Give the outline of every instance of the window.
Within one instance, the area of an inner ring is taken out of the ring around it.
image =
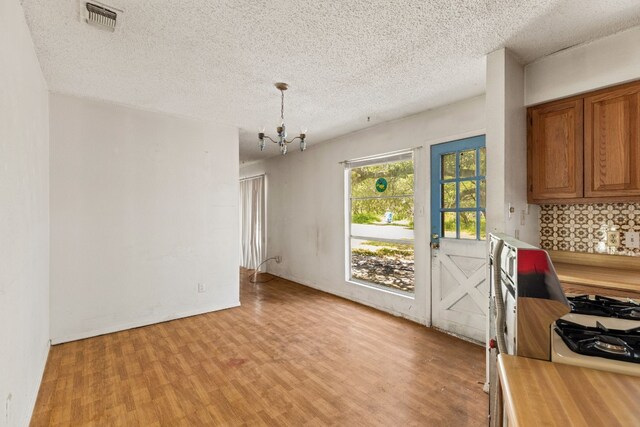
[[[433,193],[440,198],[434,200],[437,204],[435,214],[440,222],[440,236],[446,238],[484,240],[486,236],[486,151],[483,146],[473,147],[466,147],[457,150],[441,153],[436,158],[439,162],[431,172],[435,174],[431,180],[438,182],[439,192]]]
[[[349,233],[347,242],[348,252],[349,280],[403,293],[414,293],[414,164],[412,151],[378,158],[346,162],[346,174],[348,193],[347,220]]]

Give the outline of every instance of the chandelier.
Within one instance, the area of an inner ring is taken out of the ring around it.
[[[287,145],[299,139],[300,141],[300,150],[303,151],[306,149],[306,130],[301,130],[300,134],[290,140],[286,140],[287,134],[284,118],[284,93],[288,88],[288,83],[279,82],[274,85],[281,93],[281,115],[279,124],[276,129],[277,133],[277,136],[275,140],[264,134],[264,128],[260,129],[259,134],[258,132],[259,146],[260,150],[263,151],[265,147],[265,138],[279,145],[282,155],[286,155],[288,150]]]

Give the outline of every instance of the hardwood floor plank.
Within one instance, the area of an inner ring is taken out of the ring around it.
[[[59,345],[52,346],[31,424],[35,426],[84,426],[103,425],[144,426],[251,425],[316,426],[427,425],[478,426],[486,424],[487,397],[482,391],[484,376],[484,348],[373,309],[278,278],[264,284],[250,284],[248,272],[242,271],[240,307]]]

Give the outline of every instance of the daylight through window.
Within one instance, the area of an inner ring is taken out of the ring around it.
[[[407,152],[373,160],[347,162],[347,174],[349,193],[348,202],[349,228],[349,279],[401,292],[414,293],[414,164],[412,152]]]

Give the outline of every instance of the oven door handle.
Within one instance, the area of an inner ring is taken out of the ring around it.
[[[506,281],[501,282],[503,283],[509,292],[514,298],[516,297],[515,293],[515,289],[511,284]]]

